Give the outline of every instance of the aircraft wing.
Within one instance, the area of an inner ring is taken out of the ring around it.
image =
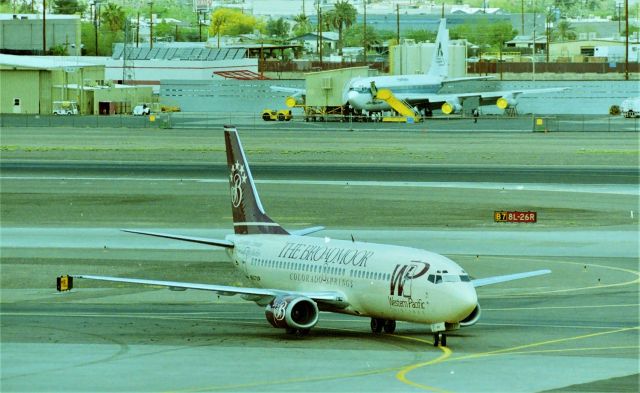
[[[480,279],[476,279],[471,281],[474,287],[479,287],[483,286],[496,284],[504,282],[543,275],[551,273],[551,270],[545,269],[544,270],[540,270],[506,275],[490,277]]]
[[[259,304],[265,305],[272,301],[275,297],[288,295],[299,296],[305,296],[317,302],[329,304],[340,307],[346,307],[348,304],[343,293],[332,291],[304,292],[294,291],[286,291],[274,289],[239,287],[209,284],[193,283],[170,281],[130,278],[90,275],[71,275],[75,279],[84,279],[113,282],[147,285],[154,286],[167,287],[172,290],[185,290],[189,289],[209,291],[213,292],[219,295],[228,296],[241,295],[245,300],[254,301]]]
[[[152,232],[122,229],[122,231],[130,233],[139,234],[157,237],[184,241],[221,247],[228,248],[233,248],[235,244],[227,240],[221,239],[209,239],[196,237],[192,237]]]
[[[418,103],[429,102],[435,109],[446,102],[457,101],[463,101],[468,98],[477,97],[480,99],[482,105],[495,104],[497,100],[503,97],[508,97],[514,99],[521,95],[532,94],[541,94],[559,92],[568,90],[568,88],[561,88],[526,89],[516,90],[510,90],[481,92],[459,93],[446,94],[412,93],[401,93],[393,94],[397,97],[410,103]]]
[[[283,92],[288,93],[294,95],[305,95],[306,93],[306,89],[294,88],[290,87],[276,86],[270,86],[271,91]]]

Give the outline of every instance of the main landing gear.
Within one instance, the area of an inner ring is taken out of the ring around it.
[[[445,333],[441,332],[434,332],[434,346],[436,347],[441,346],[445,347],[447,344],[447,338]]]
[[[384,330],[385,333],[391,334],[395,332],[396,326],[396,320],[387,320],[379,318],[371,318],[371,329],[374,334],[380,334]]]

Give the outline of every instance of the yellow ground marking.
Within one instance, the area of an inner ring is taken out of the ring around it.
[[[435,359],[428,361],[407,366],[403,368],[396,373],[396,378],[401,382],[414,387],[424,390],[436,392],[441,393],[448,393],[450,392],[443,389],[417,383],[406,378],[406,374],[418,368],[432,365],[440,363],[444,361],[451,356],[452,352],[449,348],[440,346],[439,349],[443,351],[443,354],[439,357]]]
[[[603,335],[619,333],[632,330],[640,330],[640,326],[618,329],[607,331],[557,339],[549,340],[496,350],[482,353],[472,354],[446,360],[449,361],[447,362],[482,358],[506,354],[519,354],[542,353],[548,351],[521,351],[519,350],[570,341],[580,340]],[[404,382],[416,387],[421,387],[421,385],[411,381],[406,378],[406,374],[411,371],[415,370],[419,368],[435,364],[434,362],[425,362],[406,367],[407,371],[403,373]],[[560,349],[556,350],[549,350],[549,352],[554,351],[560,352],[578,350],[589,350],[587,349],[567,349],[565,350]],[[610,346],[603,349],[612,349]],[[631,347],[623,347],[626,349]]]
[[[483,298],[510,297],[536,295],[571,292],[584,290],[610,288],[640,283],[640,272],[635,270],[610,266],[580,262],[550,260],[548,263],[581,265],[591,267],[596,267],[606,269],[615,270],[631,274],[636,276],[634,280],[619,283],[609,284],[599,284],[591,286],[574,288],[569,288],[528,293],[498,294],[480,296]],[[497,256],[494,258],[525,261],[540,263],[540,260],[527,258],[510,258]]]
[[[563,349],[541,350],[527,351],[513,352],[509,352],[510,355],[517,354],[533,354],[556,353],[576,352],[591,351],[604,351],[617,350],[632,349],[636,350],[640,349],[640,344],[635,346],[624,346],[602,347],[591,347],[577,348]]]
[[[522,307],[500,308],[482,308],[482,311],[509,311],[532,310],[560,309],[572,309],[595,308],[603,308],[626,307],[639,307],[640,304],[622,304],[600,305],[595,305],[573,306],[553,306],[531,307]]]
[[[570,341],[579,340],[600,336],[605,335],[619,333],[632,330],[640,330],[640,326],[635,326],[637,327],[624,328],[582,335],[557,339],[549,340],[533,343],[497,350],[481,353],[467,355],[450,360],[465,360],[491,356],[499,354],[509,353],[520,350],[530,348]]]

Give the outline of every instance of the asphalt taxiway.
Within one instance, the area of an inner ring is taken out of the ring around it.
[[[553,274],[478,289],[483,314],[478,324],[449,334],[448,347],[433,348],[431,335],[420,325],[399,322],[396,335],[371,335],[368,319],[323,313],[308,338],[291,338],[268,324],[260,307],[237,299],[196,291],[179,292],[138,286],[78,281],[73,292],[60,294],[54,289],[56,275],[86,273],[239,285],[244,283],[221,250],[122,233],[119,228],[131,226],[219,238],[229,230],[228,192],[224,179],[191,171],[166,171],[171,165],[150,163],[152,175],[134,165],[119,173],[97,166],[87,170],[65,170],[56,158],[51,166],[3,166],[0,180],[2,201],[0,319],[1,390],[9,392],[60,391],[69,392],[108,391],[156,392],[259,391],[351,392],[356,391],[515,392],[554,391],[638,391],[639,325],[637,179],[630,165],[612,165],[627,174],[615,182],[602,167],[593,172],[598,181],[589,181],[589,166],[580,164],[579,177],[565,183],[568,173],[541,172],[536,182],[514,169],[510,177],[522,182],[506,183],[481,170],[467,178],[422,178],[366,177],[366,163],[361,172],[342,172],[338,179],[308,171],[309,183],[283,170],[258,181],[263,201],[273,219],[296,226],[327,225],[323,236],[415,246],[445,254],[463,266],[474,278],[548,268]],[[537,224],[492,224],[491,208],[516,207],[537,209],[541,218]],[[557,143],[572,144],[573,137],[563,136]],[[153,148],[154,133],[145,142]],[[388,138],[380,132],[371,138]]]

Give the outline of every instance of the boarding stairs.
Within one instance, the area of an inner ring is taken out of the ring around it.
[[[421,117],[418,111],[413,108],[410,104],[394,95],[391,90],[387,89],[376,90],[375,98],[382,100],[388,103],[391,108],[401,116],[391,116],[383,117],[382,121],[393,122],[413,122],[415,123],[421,121]]]

